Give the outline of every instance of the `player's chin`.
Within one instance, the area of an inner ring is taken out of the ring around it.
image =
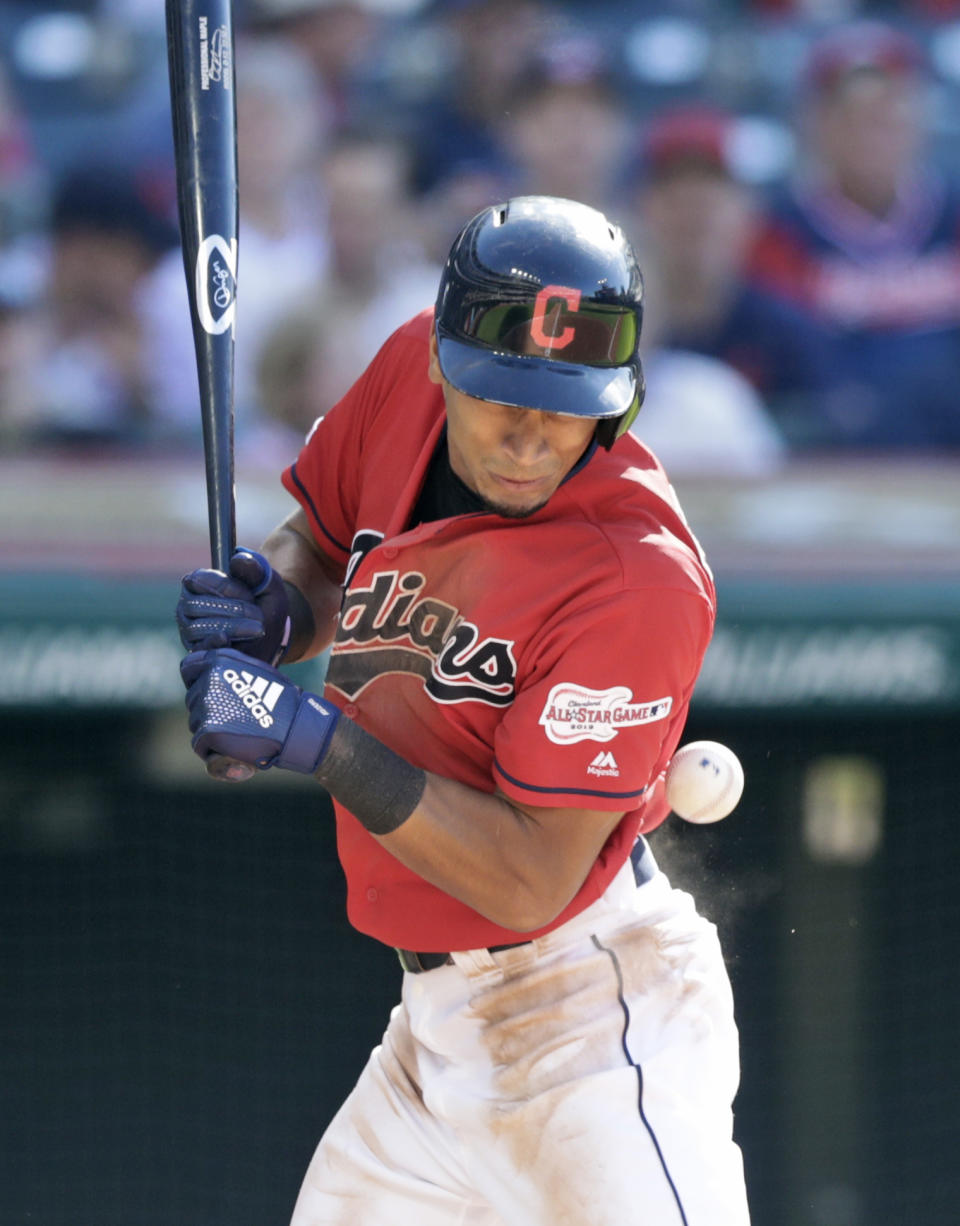
[[[543,508],[549,499],[544,497],[534,503],[522,505],[485,498],[484,502],[486,511],[508,519],[522,519],[530,517]]]
[[[529,487],[512,489],[508,488],[510,483],[498,481],[495,488],[485,490],[482,495],[486,509],[490,512],[506,518],[521,519],[529,517],[544,507],[555,490],[555,486],[548,482],[529,483]]]

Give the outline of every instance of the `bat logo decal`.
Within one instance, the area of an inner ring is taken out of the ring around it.
[[[209,80],[219,83],[223,78],[223,63],[226,31],[224,27],[218,27],[214,31],[210,40],[209,53]]]
[[[201,90],[209,91],[211,83],[221,85],[226,90],[232,89],[232,55],[230,31],[226,24],[216,27],[210,35],[209,30],[209,22],[207,16],[199,15],[198,22],[199,57]]]
[[[198,252],[195,275],[195,288],[198,317],[205,331],[212,335],[220,335],[232,327],[235,319],[237,251],[235,239],[228,242],[222,235],[214,234],[204,238]]]

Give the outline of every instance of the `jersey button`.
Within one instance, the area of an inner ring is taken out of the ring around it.
[[[377,888],[369,887],[366,892],[366,897],[369,902],[374,903],[378,901],[379,896]]]
[[[352,718],[356,717],[358,709],[353,703],[347,705],[343,708],[343,712],[348,718]]]
[[[382,556],[388,560],[392,560],[396,558],[399,552],[398,548],[390,546],[392,547],[386,547],[382,549]]]

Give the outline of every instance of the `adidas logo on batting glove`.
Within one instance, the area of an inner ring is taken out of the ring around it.
[[[230,648],[190,653],[181,663],[181,674],[188,689],[186,701],[194,751],[203,759],[216,753],[265,769],[273,767],[311,774],[320,766],[340,714],[337,708],[306,692],[275,669]]]

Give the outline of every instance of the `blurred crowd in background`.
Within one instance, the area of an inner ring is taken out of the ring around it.
[[[277,467],[291,460],[312,422],[334,404],[395,327],[433,301],[442,260],[460,225],[481,207],[520,193],[553,193],[594,204],[623,226],[637,247],[648,291],[642,347],[649,393],[636,427],[674,474],[767,475],[795,454],[960,454],[960,0],[927,0],[883,5],[841,0],[646,3],[640,0],[235,0],[240,228],[236,346],[236,438],[240,461]],[[165,454],[196,445],[200,432],[192,338],[179,245],[162,0],[0,0],[0,450],[143,451]]]

